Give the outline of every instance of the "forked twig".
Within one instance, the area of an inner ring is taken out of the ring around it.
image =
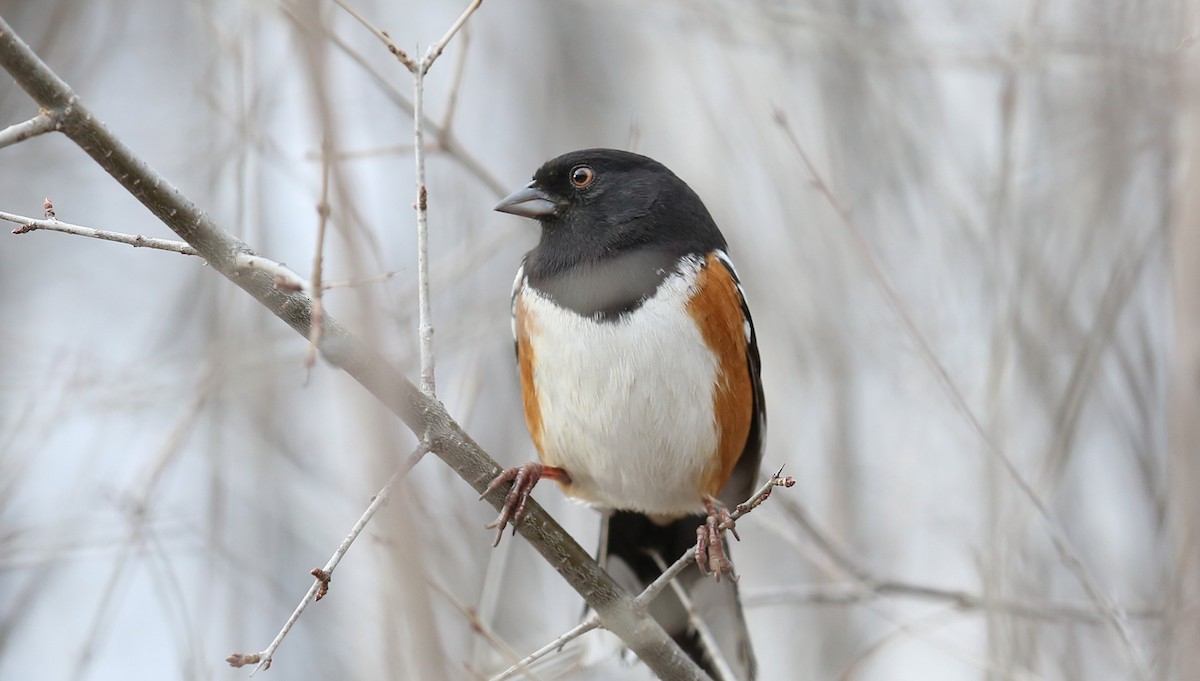
[[[231,666],[239,667],[251,664],[257,665],[251,674],[270,667],[274,653],[308,606],[316,600],[320,600],[328,591],[332,574],[346,553],[379,509],[386,504],[395,484],[404,478],[430,449],[426,443],[421,442],[392,475],[380,491],[374,496],[366,509],[324,566],[313,570],[314,582],[271,643],[261,652],[249,654],[233,653],[226,660]]]

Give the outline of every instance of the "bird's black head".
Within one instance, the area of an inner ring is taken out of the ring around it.
[[[537,219],[542,227],[541,242],[526,258],[526,271],[534,280],[557,276],[578,266],[594,265],[638,251],[652,252],[668,259],[725,247],[725,241],[701,200],[681,179],[657,161],[637,154],[611,149],[590,149],[571,152],[549,160],[536,171],[530,184],[501,201],[494,210]]]

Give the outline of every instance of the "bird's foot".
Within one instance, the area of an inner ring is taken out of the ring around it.
[[[493,546],[498,546],[506,527],[511,523],[515,535],[516,527],[523,518],[530,494],[541,478],[546,478],[569,482],[570,478],[564,469],[552,466],[545,466],[536,462],[529,462],[518,466],[504,470],[495,477],[481,496],[481,500],[506,483],[512,482],[500,512],[496,519],[484,526],[489,529],[497,528],[497,535]]]
[[[718,582],[723,574],[727,574],[730,580],[736,582],[738,578],[725,548],[724,533],[728,530],[736,540],[740,540],[735,528],[735,521],[725,506],[712,497],[704,499],[707,516],[705,521],[696,531],[697,538],[695,560],[702,574],[707,575],[712,574]]]

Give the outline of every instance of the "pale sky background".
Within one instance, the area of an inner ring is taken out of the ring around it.
[[[786,467],[799,483],[785,494],[874,579],[966,593],[1017,608],[957,609],[947,598],[864,591],[775,499],[742,523],[734,551],[763,679],[1136,679],[1139,657],[1150,679],[1188,678],[1173,631],[1197,618],[1197,566],[1180,558],[1200,525],[1180,487],[1168,436],[1173,357],[1172,242],[1188,185],[1197,23],[1185,2],[944,0],[634,1],[488,0],[427,77],[427,113],[442,125],[454,91],[453,140],[474,162],[434,150],[428,172],[439,398],[482,446],[506,466],[534,456],[520,412],[508,317],[512,272],[537,237],[534,223],[490,212],[500,193],[521,186],[544,159],[589,145],[632,148],[664,162],[699,192],[729,240],[760,334],[770,423],[764,468]],[[223,657],[263,648],[414,439],[340,371],[320,363],[306,380],[303,340],[197,259],[51,233],[0,237],[0,679],[245,679]],[[407,72],[348,14],[326,0],[0,0],[0,13],[115,132],[215,219],[264,255],[310,274],[324,135],[345,155],[335,167],[326,277],[340,280],[400,270],[389,282],[329,292],[327,308],[417,379],[414,196]],[[338,568],[329,598],[310,609],[278,652],[266,680],[488,678],[507,664],[430,582],[474,607],[521,656],[576,624],[583,602],[518,537],[491,549],[491,508],[432,456],[423,462]],[[173,235],[64,137],[48,135],[0,151],[0,210],[39,217],[47,195],[63,221],[168,238]],[[414,53],[439,38],[467,3],[349,1]],[[597,516],[545,484],[535,496],[588,547],[595,545]],[[592,663],[571,648],[541,678],[643,678],[611,657]],[[32,117],[37,108],[6,76],[0,79],[0,128]],[[1127,616],[1125,638],[1080,587],[1081,571]],[[778,109],[850,221],[832,207],[773,114]],[[1000,463],[1007,456],[1049,512],[1045,520]],[[1073,572],[1052,544],[1051,532],[1064,536],[1083,567]],[[1062,604],[1095,615],[1089,623],[1057,613]]]

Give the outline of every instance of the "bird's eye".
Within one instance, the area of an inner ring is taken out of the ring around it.
[[[571,172],[570,178],[571,182],[575,187],[580,188],[586,187],[592,183],[595,177],[595,172],[589,166],[583,165],[575,167]]]

